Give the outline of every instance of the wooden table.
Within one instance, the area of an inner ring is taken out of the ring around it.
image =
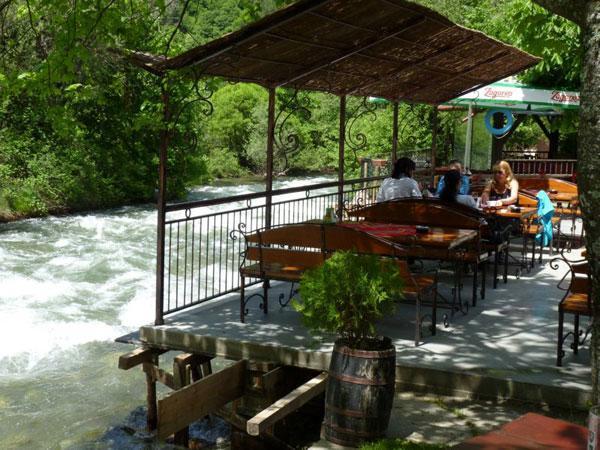
[[[518,219],[522,220],[529,219],[537,213],[537,208],[533,207],[520,207],[520,211],[516,211],[510,208],[484,208],[483,210],[484,214],[489,217],[493,217],[511,219]]]
[[[338,225],[366,232],[380,238],[388,240],[399,244],[412,245],[446,250],[449,251],[458,248],[475,239],[479,233],[475,230],[445,227],[429,227],[428,232],[417,232],[416,226],[399,224],[379,223],[362,221],[360,222],[343,222]]]

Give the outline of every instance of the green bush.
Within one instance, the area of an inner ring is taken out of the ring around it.
[[[376,442],[366,444],[360,447],[360,450],[441,450],[448,449],[448,446],[439,444],[418,443],[400,439],[387,439]]]
[[[337,252],[321,266],[307,271],[302,278],[300,288],[301,302],[295,301],[293,307],[301,313],[303,322],[310,330],[338,333],[353,348],[368,348],[376,336],[375,321],[393,312],[395,300],[401,297],[402,283],[397,266],[393,260],[383,259],[374,255],[360,255],[350,252]]]

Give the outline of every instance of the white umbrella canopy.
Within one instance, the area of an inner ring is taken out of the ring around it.
[[[472,105],[479,108],[506,108],[514,110],[551,111],[560,112],[567,109],[578,109],[580,102],[579,92],[556,89],[543,89],[527,85],[519,82],[513,77],[509,77],[465,94],[446,103],[447,105],[460,106],[467,106]]]

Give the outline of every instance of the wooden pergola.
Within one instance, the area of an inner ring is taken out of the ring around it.
[[[346,133],[346,96],[369,96],[385,98],[394,104],[394,119],[391,158],[396,159],[398,139],[398,105],[399,101],[436,105],[521,71],[537,63],[539,59],[478,32],[457,25],[430,9],[402,0],[300,0],[228,35],[173,57],[161,57],[139,52],[126,52],[126,57],[136,65],[158,76],[163,76],[170,71],[190,69],[204,77],[221,77],[229,81],[257,83],[269,91],[266,182],[266,206],[265,227],[271,226],[272,184],[276,89],[281,87],[330,93],[339,97],[339,174],[338,202],[342,204],[344,177],[344,137]],[[166,165],[169,136],[166,128],[161,137],[158,212],[158,242],[157,299],[161,298],[164,290],[164,226],[166,210]],[[168,92],[163,90],[164,114],[165,122],[170,120]],[[435,134],[437,127],[434,123],[431,165],[435,166]],[[157,310],[163,306],[157,300]]]

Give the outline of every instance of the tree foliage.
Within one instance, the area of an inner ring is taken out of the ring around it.
[[[365,348],[377,335],[375,326],[377,321],[392,313],[396,300],[401,298],[403,280],[399,277],[397,264],[392,260],[381,259],[375,255],[361,255],[350,252],[336,252],[332,257],[326,260],[324,264],[308,271],[303,275],[300,290],[302,300],[293,302],[294,308],[301,313],[303,322],[310,330],[336,333],[347,340],[352,348]]]
[[[214,113],[207,117],[207,102],[195,102],[192,81],[178,74],[162,81],[121,61],[110,49],[119,48],[172,56],[218,37],[291,2],[287,0],[159,0],[150,2],[143,0],[10,0],[0,3],[0,207],[26,215],[152,200],[156,187],[158,137],[162,125],[161,82],[168,84],[175,110],[186,104],[177,114],[169,157],[169,197],[184,196],[186,186],[216,177],[235,177],[245,174],[265,174],[267,93],[263,88],[248,84],[232,85],[215,79],[208,82]],[[580,69],[579,28],[524,0],[466,0],[420,0],[425,4],[463,25],[480,30],[543,57],[545,62],[525,73],[525,80],[536,84],[576,88]],[[280,138],[275,162],[276,172],[288,174],[337,170],[339,100],[333,96],[316,93],[301,94],[311,114],[292,114]],[[367,113],[355,121],[348,139],[367,139],[354,154],[352,145],[347,145],[347,175],[357,174],[357,157],[388,157],[391,146],[392,105],[377,105],[376,116]],[[401,105],[400,152],[430,147],[431,107]],[[463,114],[442,114],[438,146],[441,162],[453,154],[453,136]],[[533,123],[514,137],[519,146],[533,145],[541,133]],[[278,112],[292,95],[288,90],[278,90]],[[360,99],[348,99],[348,112],[356,108]],[[571,130],[574,120],[556,125]],[[297,152],[293,148],[296,141],[300,144]]]

